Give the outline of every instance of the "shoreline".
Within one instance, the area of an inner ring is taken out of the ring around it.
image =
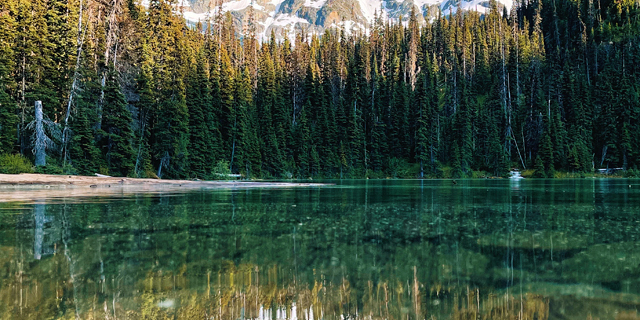
[[[58,198],[88,196],[113,196],[140,193],[149,193],[180,192],[207,189],[231,189],[319,187],[328,186],[333,184],[319,183],[270,182],[225,180],[217,181],[170,180],[134,178],[61,175],[37,174],[24,174],[0,174],[0,202],[29,201],[48,198]]]

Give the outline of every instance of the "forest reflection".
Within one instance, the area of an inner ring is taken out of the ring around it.
[[[330,190],[261,190],[137,196],[81,201],[43,199],[30,204],[4,203],[0,209],[0,316],[4,319],[454,319],[539,319],[558,318],[554,306],[577,310],[596,301],[603,307],[589,311],[593,314],[635,317],[640,303],[640,276],[626,267],[597,270],[600,260],[583,264],[607,243],[609,251],[626,252],[630,261],[640,256],[640,245],[629,241],[638,238],[636,194],[628,192],[603,197],[597,193],[550,191],[543,188],[517,187],[476,189],[472,185],[465,188],[416,188],[397,190],[390,188],[338,188]],[[601,256],[602,263],[609,264],[611,257]],[[587,278],[592,279],[590,288],[583,284]],[[576,319],[587,314],[576,311]]]

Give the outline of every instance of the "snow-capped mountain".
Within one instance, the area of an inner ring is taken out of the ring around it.
[[[326,28],[339,28],[348,33],[356,31],[366,31],[372,25],[376,16],[397,21],[403,16],[403,21],[407,21],[413,6],[422,15],[423,21],[435,17],[440,12],[444,15],[455,13],[458,9],[476,11],[484,13],[490,8],[490,0],[222,0],[222,10],[232,14],[240,31],[247,23],[251,12],[256,22],[257,34],[260,41],[268,38],[273,30],[278,37],[288,34],[292,38],[299,30],[304,30],[309,33],[321,34]],[[190,22],[207,21],[215,12],[217,0],[182,0],[184,18]],[[499,6],[506,6],[507,10],[511,8],[512,0],[497,0]]]

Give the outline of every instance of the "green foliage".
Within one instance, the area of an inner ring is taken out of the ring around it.
[[[0,173],[7,174],[31,173],[34,171],[32,163],[28,159],[21,155],[17,154],[0,154]]]
[[[470,177],[474,179],[482,178],[486,178],[491,177],[491,176],[492,175],[485,171],[476,171],[474,170],[471,174],[471,176]]]
[[[99,144],[103,152],[109,171],[109,175],[116,176],[128,176],[132,174],[134,170],[134,152],[132,147],[133,133],[131,126],[132,120],[130,111],[128,110],[126,101],[121,91],[114,71],[110,71],[107,75],[104,91],[104,104],[102,122],[102,127],[100,133],[101,138]]]
[[[232,173],[230,169],[230,165],[229,161],[225,160],[219,160],[213,168],[212,173],[214,178],[216,179],[220,179],[224,180],[227,179],[231,179],[230,174]]]
[[[215,128],[214,122],[207,119],[207,115],[212,112],[209,80],[204,72],[205,68],[203,55],[199,55],[196,64],[196,68],[191,68],[188,78],[186,92],[186,103],[188,108],[189,120],[189,175],[201,178],[206,178],[211,170],[215,154],[219,153],[216,147],[217,144],[212,133]]]
[[[59,158],[55,158],[47,156],[46,160],[47,166],[39,166],[35,167],[35,173],[49,174],[62,175],[75,175],[79,172],[69,163],[63,163]],[[103,172],[98,172],[104,174],[105,174],[104,170]]]
[[[16,113],[17,109],[17,105],[6,92],[1,79],[0,81],[0,153],[6,153],[11,152],[14,150],[16,143],[18,118]]]
[[[97,80],[96,74],[91,70],[85,69],[81,80],[82,86],[82,91],[76,96],[75,109],[71,114],[70,122],[71,138],[69,142],[69,161],[79,174],[88,175],[92,175],[100,170],[97,169],[102,166],[104,161],[101,153],[96,143],[96,134],[94,127],[98,120],[96,109],[97,102],[100,95],[100,86]]]
[[[406,159],[398,158],[390,158],[389,165],[389,176],[393,178],[406,178],[404,179],[414,178],[418,177],[419,171],[419,165],[417,164],[408,162]]]
[[[58,175],[67,174],[67,172],[65,172],[64,168],[56,164],[53,164],[49,163],[45,166],[40,166],[36,167],[34,172],[36,173],[43,174],[47,174]]]
[[[629,169],[624,172],[623,175],[626,178],[640,178],[640,170],[633,169]]]
[[[18,122],[17,111],[17,104],[14,98],[10,94],[15,84],[11,76],[11,73],[15,67],[15,52],[14,43],[17,24],[15,20],[16,7],[12,2],[4,1],[0,4],[0,36],[0,135],[0,153],[10,153],[14,151],[17,143],[17,126]]]
[[[544,161],[543,161],[541,156],[539,154],[536,158],[533,176],[537,178],[546,178],[547,176],[547,171],[545,168]]]
[[[533,169],[528,169],[521,171],[521,176],[524,178],[531,178],[535,177],[535,170]]]
[[[481,16],[477,11],[437,18],[421,26],[413,13],[407,26],[377,21],[370,33],[350,36],[327,33],[321,36],[295,35],[295,44],[275,37],[258,44],[253,31],[243,40],[230,13],[209,25],[189,25],[174,11],[175,0],[152,1],[146,9],[128,0],[110,16],[102,18],[103,10],[84,10],[84,15],[92,24],[80,51],[77,46],[79,5],[58,0],[0,2],[0,152],[29,154],[30,134],[25,127],[31,120],[30,108],[36,99],[43,101],[45,112],[54,122],[65,123],[68,99],[72,97],[68,131],[71,137],[61,163],[69,163],[81,174],[100,172],[123,176],[207,179],[221,159],[229,162],[229,171],[251,178],[366,177],[454,177],[505,176],[511,165],[534,169],[536,176],[554,177],[556,170],[581,175],[602,167],[630,169],[640,165],[640,42],[637,36],[640,11],[633,1],[606,2],[599,4],[544,1],[521,3],[507,16],[494,9]],[[112,32],[110,21],[118,21],[124,39]]]

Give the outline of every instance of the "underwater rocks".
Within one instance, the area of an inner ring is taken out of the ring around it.
[[[518,231],[520,232],[487,235],[482,237],[477,240],[478,245],[488,247],[506,248],[532,250],[567,251],[572,250],[586,248],[588,244],[588,240],[586,236],[567,233],[568,232],[544,231],[537,232],[525,231]]]
[[[640,310],[640,295],[617,292],[596,285],[578,284],[562,284],[547,282],[535,282],[523,285],[511,287],[507,291],[512,295],[518,296],[520,295],[527,296],[534,295],[543,297],[549,300],[549,319],[640,319],[640,314],[636,311]]]
[[[468,281],[486,278],[487,274],[486,270],[490,260],[487,256],[473,251],[462,248],[454,248],[442,245],[436,248],[434,259],[431,260],[433,270],[438,280],[464,280]]]
[[[547,269],[543,269],[536,272],[519,269],[511,268],[502,268],[494,267],[489,270],[489,273],[492,278],[494,282],[503,283],[516,283],[521,281],[525,282],[546,281],[555,281],[560,280],[559,276],[552,270]]]
[[[563,271],[562,275],[564,279],[587,283],[599,282],[604,283],[619,283],[620,289],[624,289],[625,284],[632,283],[640,284],[640,242],[622,242],[610,244],[599,244],[591,246],[586,250],[578,253],[571,258],[563,261],[562,265]]]

